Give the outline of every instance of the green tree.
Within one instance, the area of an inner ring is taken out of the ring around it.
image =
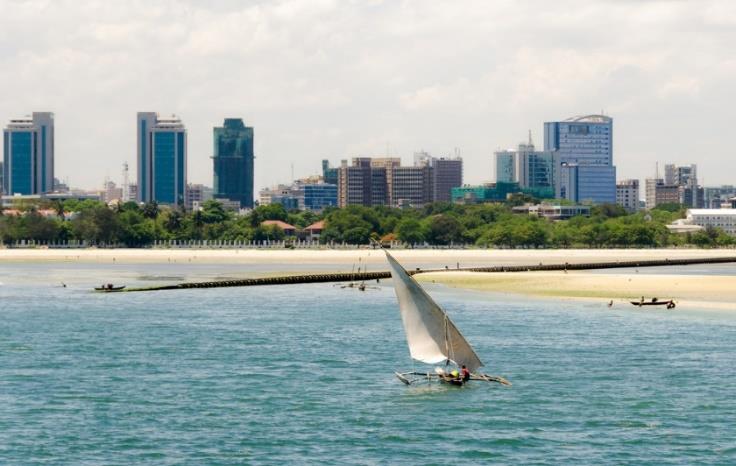
[[[440,214],[429,217],[427,238],[432,244],[443,245],[447,245],[453,243],[463,243],[463,230],[461,224],[454,216],[444,214]]]
[[[150,201],[152,202],[145,203],[142,210],[145,217],[151,219],[157,219],[159,212],[159,207],[156,201]]]
[[[396,233],[400,241],[409,244],[419,244],[424,243],[426,237],[423,226],[416,218],[406,218],[399,223],[396,229]]]

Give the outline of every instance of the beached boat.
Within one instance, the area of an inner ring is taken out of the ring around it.
[[[433,372],[394,372],[400,381],[408,385],[417,382],[439,381],[461,386],[469,380],[474,380],[500,383],[504,385],[512,385],[509,381],[502,377],[488,375],[476,372],[483,364],[471,346],[446,313],[389,253],[385,251],[389,264],[411,357],[415,360],[429,364],[437,364],[444,363],[446,367],[452,364],[459,369],[464,365],[470,373],[469,379],[462,379],[456,370],[449,371],[437,366]]]
[[[657,298],[653,298],[647,301],[643,300],[637,301],[630,301],[631,304],[637,306],[666,306],[667,309],[672,309],[676,307],[675,301],[671,300],[658,300]]]
[[[94,287],[95,291],[110,292],[122,291],[122,290],[127,287],[125,285],[119,286],[106,285],[99,287]]]

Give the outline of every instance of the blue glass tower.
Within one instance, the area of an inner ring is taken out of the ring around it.
[[[553,151],[556,176],[556,196],[576,202],[589,201],[596,203],[616,203],[616,170],[612,160],[612,118],[602,115],[588,115],[568,119],[563,121],[545,123],[544,147],[545,151]]]
[[[34,112],[32,117],[28,117],[12,120],[4,130],[3,139],[3,164],[2,185],[4,194],[39,194],[53,191],[54,167],[54,117],[52,112]]]
[[[214,175],[213,184],[215,198],[224,198],[234,201],[239,201],[242,208],[250,208],[254,206],[253,192],[254,188],[254,131],[252,127],[247,127],[241,118],[226,118],[222,127],[214,127],[213,132],[214,151],[213,160],[213,171]]]
[[[180,205],[185,203],[187,180],[187,134],[186,129],[180,119],[174,116],[167,118],[159,118],[158,114],[153,112],[138,112],[137,119],[138,202],[156,202],[162,204]]]

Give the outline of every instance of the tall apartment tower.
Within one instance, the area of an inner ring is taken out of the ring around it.
[[[463,184],[463,161],[461,157],[443,157],[435,158],[433,157],[430,162],[431,174],[431,187],[432,193],[430,199],[433,202],[451,202],[452,198],[451,196],[452,188],[461,187]]]
[[[567,119],[563,121],[545,122],[544,151],[554,151],[556,179],[556,196],[576,202],[589,201],[596,203],[616,203],[616,170],[612,160],[613,149],[612,138],[612,119],[604,115],[587,115]]]
[[[54,177],[54,114],[50,112],[34,112],[31,117],[27,117],[11,120],[4,130],[3,153],[3,193],[8,194],[39,194],[53,191]]]
[[[461,187],[463,183],[463,162],[461,157],[434,157],[423,151],[414,153],[414,167],[425,167],[429,169],[424,171],[426,179],[425,184],[427,192],[425,195],[425,202],[451,202],[451,189],[457,187]]]
[[[386,165],[391,163],[383,159],[380,166],[372,166],[372,159],[367,157],[361,157],[352,159],[352,165],[349,167],[345,159],[338,170],[338,207],[345,207],[351,205],[376,206],[389,205],[389,192]]]
[[[156,112],[138,112],[137,117],[137,161],[138,165],[137,184],[137,201],[142,202],[156,202],[161,204],[184,205],[186,198],[187,174],[187,131],[181,120],[175,116],[160,118]]]
[[[240,203],[241,208],[253,208],[254,204],[254,128],[246,126],[241,118],[226,118],[222,127],[215,127],[213,131],[214,154],[213,159],[214,177],[213,184],[214,198],[225,198]]]

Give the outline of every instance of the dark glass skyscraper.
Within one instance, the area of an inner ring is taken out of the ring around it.
[[[213,185],[215,198],[226,198],[234,201],[238,200],[242,208],[252,208],[254,204],[253,196],[254,182],[254,152],[253,148],[254,132],[253,127],[246,127],[242,119],[238,118],[226,118],[222,127],[215,127],[213,133],[214,150],[213,163],[214,180]]]

